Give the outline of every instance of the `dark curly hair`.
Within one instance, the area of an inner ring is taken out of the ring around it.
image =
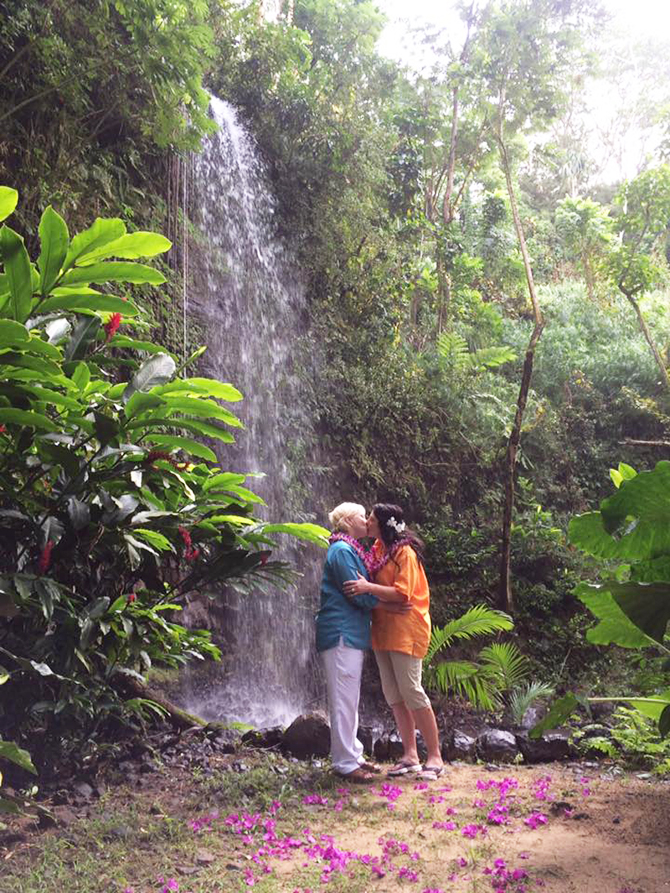
[[[388,550],[397,542],[402,539],[408,540],[410,545],[414,550],[421,564],[424,564],[425,545],[415,532],[407,527],[400,533],[392,526],[387,523],[393,517],[398,524],[404,521],[404,511],[399,505],[379,503],[373,506],[372,511],[378,522],[380,530],[380,538]]]

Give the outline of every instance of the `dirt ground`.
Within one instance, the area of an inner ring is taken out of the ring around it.
[[[173,893],[231,893],[255,887],[255,893],[386,893],[403,890],[419,893],[486,893],[670,893],[670,783],[591,763],[557,764],[530,767],[451,765],[436,781],[379,777],[373,786],[345,785],[322,768],[252,754],[240,768],[239,756],[221,757],[221,772],[205,779],[185,768],[165,767],[143,778],[141,787],[112,786],[94,803],[54,807],[67,821],[45,831],[26,819],[15,820],[0,836],[0,893]]]

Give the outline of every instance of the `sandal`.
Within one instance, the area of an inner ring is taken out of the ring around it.
[[[383,771],[377,764],[370,762],[366,761],[360,764],[359,763],[359,768],[367,772],[375,774],[379,774]]]
[[[420,777],[424,780],[432,780],[436,779],[443,774],[444,770],[444,766],[422,766]]]
[[[372,784],[375,779],[371,772],[366,771],[361,766],[348,773],[335,773],[345,781],[361,784]]]
[[[406,761],[400,761],[387,771],[387,776],[392,777],[398,777],[413,773],[417,773],[421,772],[422,768],[420,764]]]

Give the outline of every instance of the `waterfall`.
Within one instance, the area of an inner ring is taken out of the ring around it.
[[[246,428],[236,433],[236,444],[216,447],[223,470],[264,475],[246,483],[268,503],[258,514],[271,520],[325,520],[307,469],[300,467],[313,429],[296,363],[314,362],[313,356],[300,356],[306,307],[304,290],[298,271],[274,231],[274,203],[257,148],[230,105],[212,97],[211,113],[220,127],[194,159],[190,193],[190,218],[196,230],[189,243],[188,319],[207,348],[200,365],[202,374],[236,385],[244,395],[243,402],[229,407],[238,413]],[[288,545],[279,557],[291,560],[305,576],[286,593],[273,588],[244,595],[226,588],[221,609],[208,607],[200,597],[187,611],[189,625],[208,625],[223,649],[223,662],[190,675],[181,698],[186,708],[209,720],[248,722],[257,726],[287,724],[308,706],[320,688],[318,668],[313,656],[314,620],[321,566],[325,555],[320,548]]]

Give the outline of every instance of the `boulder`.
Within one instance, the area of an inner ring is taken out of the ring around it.
[[[256,730],[249,730],[242,736],[241,741],[243,745],[265,749],[278,749],[283,745],[284,731],[282,727],[277,726]],[[235,751],[227,751],[231,753]]]
[[[549,762],[567,759],[571,755],[570,732],[563,730],[546,731],[539,739],[532,739],[524,732],[516,735],[516,741],[526,763],[536,763]]]
[[[489,729],[479,735],[476,741],[477,752],[479,757],[486,762],[501,763],[511,763],[515,761],[519,753],[519,749],[514,734],[498,729]]]
[[[297,759],[306,759],[310,757],[327,757],[330,752],[330,731],[328,723],[322,715],[315,713],[299,715],[285,731],[282,737],[282,747]]]
[[[460,730],[454,730],[443,737],[441,750],[443,759],[448,762],[457,761],[474,762],[477,756],[476,747],[476,739]]]

